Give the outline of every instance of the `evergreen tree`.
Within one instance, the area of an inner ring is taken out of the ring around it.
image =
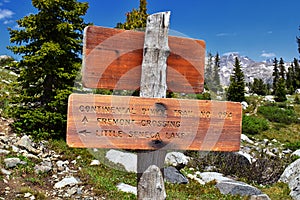
[[[134,9],[130,12],[126,14],[126,22],[124,23],[118,23],[116,27],[117,28],[129,30],[139,29],[144,28],[146,27],[147,17],[148,17],[147,10],[147,4],[146,0],[140,0],[139,10],[135,9]]]
[[[300,66],[298,61],[295,57],[293,63],[294,70],[293,85],[294,89],[296,89],[300,88]]]
[[[244,75],[241,69],[241,65],[239,60],[236,56],[233,72],[233,74],[230,78],[230,84],[226,94],[229,101],[233,101],[240,102],[245,101],[245,88]]]
[[[217,92],[222,90],[222,88],[220,82],[220,77],[219,73],[220,69],[220,58],[218,52],[215,57],[210,53],[208,53],[207,61],[205,71],[205,81],[206,85],[210,91],[216,94],[219,93]]]
[[[285,64],[282,58],[280,58],[279,65],[279,73],[280,79],[281,77],[284,81],[285,79]]]
[[[213,61],[213,57],[212,53],[209,52],[207,55],[207,61],[205,67],[205,86],[207,90],[208,88],[208,91],[211,87],[213,83],[212,82],[212,75]]]
[[[273,62],[274,69],[273,70],[273,74],[272,74],[274,78],[273,79],[273,93],[275,93],[279,79],[280,78],[279,74],[278,65],[278,61],[276,57]]]
[[[82,33],[86,25],[82,17],[86,14],[88,8],[88,4],[79,2],[76,0],[32,0],[32,5],[39,11],[35,14],[30,14],[17,21],[20,28],[15,30],[9,28],[10,36],[10,41],[17,45],[8,47],[14,54],[22,55],[22,59],[16,65],[20,70],[19,85],[21,88],[21,92],[18,104],[14,109],[14,117],[17,119],[14,125],[16,129],[33,135],[37,137],[44,138],[59,136],[65,136],[66,125],[67,105],[68,96],[72,93],[74,82],[81,65]]]
[[[267,85],[265,84],[264,83],[262,79],[260,79],[254,78],[254,80],[253,84],[250,85],[250,90],[253,94],[254,93],[258,95],[262,95],[263,96],[267,94]]]
[[[218,52],[215,57],[214,64],[213,72],[212,77],[213,81],[212,90],[213,92],[217,93],[217,92],[222,90],[222,88],[220,84],[220,77],[219,73],[220,69],[220,58]]]
[[[286,85],[287,91],[289,94],[293,94],[295,89],[294,90],[293,80],[295,77],[293,63],[292,66],[288,68],[288,72],[286,74]]]
[[[278,102],[283,102],[287,100],[286,95],[286,89],[285,80],[283,78],[279,78],[277,86],[277,89],[275,91],[275,101]]]

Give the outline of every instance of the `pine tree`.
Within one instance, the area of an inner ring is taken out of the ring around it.
[[[209,90],[211,88],[212,82],[212,75],[213,61],[213,57],[212,53],[208,52],[207,55],[207,61],[205,65],[205,89]]]
[[[236,56],[233,72],[233,74],[230,78],[230,84],[226,94],[229,101],[233,101],[240,102],[245,101],[245,88],[244,75],[241,69],[241,65],[239,60]]]
[[[8,47],[14,54],[22,55],[22,59],[16,65],[21,71],[19,79],[19,85],[21,88],[21,92],[18,104],[14,109],[14,117],[16,118],[15,129],[25,132],[41,138],[46,138],[58,136],[65,136],[66,125],[67,105],[68,96],[73,90],[74,81],[76,77],[81,65],[82,35],[84,27],[87,25],[82,18],[86,13],[88,8],[88,4],[79,2],[76,0],[32,0],[32,5],[39,11],[35,14],[30,14],[17,21],[20,28],[15,30],[9,28],[10,37],[10,41],[17,45]]]
[[[286,74],[286,87],[289,94],[293,94],[294,93],[293,80],[295,78],[294,73],[294,69],[293,64],[292,66],[288,68],[288,72]]]
[[[300,88],[300,66],[298,61],[295,57],[293,63],[294,70],[294,74],[293,83],[294,89],[296,89]]]
[[[221,91],[222,88],[220,84],[220,77],[219,73],[220,69],[220,58],[218,52],[215,57],[214,64],[213,72],[212,76],[213,74],[212,81],[213,79],[213,84],[212,91],[216,93],[219,91]]]
[[[279,78],[277,86],[277,89],[275,91],[275,101],[278,102],[283,102],[287,100],[286,93],[286,89],[285,80],[283,78]]]
[[[147,4],[146,0],[140,0],[139,10],[135,9],[134,9],[130,12],[126,14],[126,22],[122,24],[123,23],[118,23],[116,27],[117,28],[128,30],[131,30],[144,28],[146,27],[147,17],[148,17],[147,10]]]
[[[250,85],[250,90],[251,92],[256,94],[258,95],[262,95],[262,96],[266,95],[267,91],[267,85],[265,84],[264,83],[262,79],[260,79],[254,78],[254,80],[253,84]]]
[[[220,77],[219,73],[220,69],[220,58],[218,52],[215,57],[210,53],[208,53],[206,66],[205,71],[205,83],[208,89],[209,90],[217,95],[218,91],[221,91],[222,89],[220,82]]]
[[[279,79],[280,78],[279,74],[278,65],[278,61],[276,57],[273,62],[274,69],[273,70],[273,74],[272,74],[274,78],[273,79],[273,93],[275,93]]]
[[[285,68],[285,64],[282,58],[280,58],[279,65],[279,73],[280,79],[281,77],[284,81],[285,79],[285,70],[286,72]]]

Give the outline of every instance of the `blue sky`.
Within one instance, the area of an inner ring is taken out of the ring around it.
[[[148,0],[148,14],[163,11],[171,10],[171,29],[193,38],[206,40],[207,52],[223,54],[230,52],[237,52],[258,61],[276,57],[278,58],[282,57],[286,62],[292,61],[294,57],[299,58],[299,54],[297,50],[296,36],[300,36],[299,25],[300,27],[300,0],[204,0]],[[85,0],[89,3],[90,7],[85,18],[87,22],[91,22],[100,26],[113,27],[119,22],[125,22],[125,13],[139,7],[139,0]],[[31,0],[0,0],[0,55],[5,54],[12,55],[12,53],[5,48],[10,45],[7,27],[16,28],[16,20],[36,11],[31,4]]]

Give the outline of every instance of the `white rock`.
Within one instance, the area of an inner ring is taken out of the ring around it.
[[[244,102],[241,102],[242,107],[244,110],[248,108],[248,106],[249,106],[247,102],[243,101]]]
[[[284,171],[279,180],[280,181],[288,184],[291,192],[290,194],[293,198],[294,199],[299,200],[300,198],[300,189],[299,191],[300,185],[300,159],[298,159],[287,167]]]
[[[170,152],[169,154],[168,152],[165,158],[165,164],[170,165],[176,167],[180,165],[184,165],[183,166],[187,165],[190,159],[190,158],[184,155],[183,153],[179,152]]]
[[[70,186],[76,185],[80,183],[81,182],[76,179],[77,178],[71,177],[67,177],[69,178],[65,178],[61,181],[56,183],[54,186],[55,189],[59,189],[64,188],[64,187],[69,185]]]
[[[131,193],[137,195],[137,188],[127,184],[121,183],[117,185],[117,188],[121,191],[128,193]]]
[[[67,169],[67,164],[68,166],[69,162],[68,160],[64,161],[59,160],[59,161],[56,162],[56,166],[57,166],[59,171],[63,171]]]
[[[292,153],[292,155],[299,156],[300,158],[300,149],[298,150],[296,150],[296,151]]]
[[[99,166],[100,165],[100,161],[98,160],[93,160],[90,165],[93,166]]]
[[[241,140],[246,142],[250,144],[254,144],[254,142],[250,139],[249,138],[249,137],[244,134],[241,134]]]
[[[288,182],[299,174],[300,174],[300,159],[297,160],[288,166],[284,171],[279,180],[285,183],[289,183]]]
[[[275,102],[274,97],[275,96],[270,95],[266,95],[268,96],[265,96],[263,100],[266,101],[271,102]]]
[[[222,181],[229,181],[233,180],[229,178],[223,176],[223,174],[215,172],[202,172],[204,173],[200,173],[199,175],[204,182],[206,183],[210,182],[214,180],[218,183]]]
[[[6,155],[10,153],[10,151],[6,150],[0,149],[0,154]]]
[[[132,153],[125,153],[121,151],[113,150],[109,150],[106,154],[106,158],[110,161],[116,164],[120,164],[123,165],[126,170],[126,171],[131,172],[137,172],[137,155],[136,155]]]
[[[13,145],[10,147],[12,147],[12,151],[16,153],[17,153],[21,150],[19,148]]]
[[[32,194],[28,192],[24,194],[24,198],[28,198],[32,196]]]
[[[26,163],[22,161],[18,158],[6,158],[8,159],[4,159],[4,163],[6,164],[6,167],[11,168],[15,167],[19,164],[26,164]]]
[[[33,145],[32,141],[29,137],[25,135],[25,136],[22,137],[17,143],[18,146],[21,147],[25,148],[27,150],[33,153],[39,153],[39,151],[33,147]]]
[[[10,175],[11,173],[11,172],[5,169],[1,169],[1,173],[4,175]]]

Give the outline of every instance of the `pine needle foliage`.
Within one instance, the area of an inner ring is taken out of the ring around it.
[[[65,135],[66,126],[67,104],[68,97],[73,90],[74,81],[81,66],[82,34],[86,24],[82,16],[86,14],[88,8],[88,4],[79,2],[76,0],[32,0],[32,4],[37,10],[36,14],[30,14],[21,19],[17,20],[19,29],[9,29],[11,43],[16,45],[8,47],[13,53],[22,57],[20,61],[15,64],[20,71],[20,76],[18,80],[18,84],[21,89],[19,98],[16,101],[12,113],[15,119],[14,127],[17,131],[27,133],[39,138],[61,137]]]
[[[244,74],[242,70],[241,69],[241,65],[239,59],[236,57],[232,76],[230,78],[230,84],[226,94],[227,98],[228,101],[232,101],[239,102],[245,101],[245,87]]]
[[[145,0],[140,0],[140,2],[139,9],[134,9],[130,12],[126,13],[126,22],[117,24],[116,28],[122,29],[129,30],[141,29],[146,27],[147,17],[148,17],[147,10],[147,1]]]

